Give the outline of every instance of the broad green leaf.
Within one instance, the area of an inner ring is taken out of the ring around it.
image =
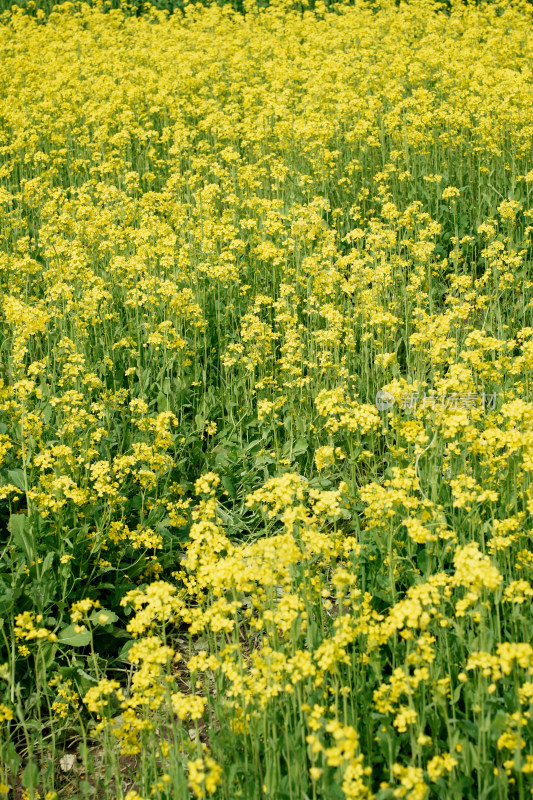
[[[8,470],[7,473],[10,482],[23,492],[25,489],[25,484],[24,471],[18,468],[16,469]]]
[[[33,557],[33,542],[30,529],[30,523],[26,514],[11,514],[8,524],[8,528],[12,535],[15,545],[24,553],[29,564],[31,564]]]
[[[113,612],[106,609],[97,609],[90,615],[89,619],[92,624],[99,625],[105,625],[114,623],[118,620],[118,616]]]
[[[77,633],[76,630],[77,625],[71,624],[61,631],[58,637],[58,643],[76,647],[86,646],[91,640],[91,633],[87,630]]]

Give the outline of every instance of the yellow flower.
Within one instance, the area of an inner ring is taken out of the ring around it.
[[[444,200],[451,200],[455,202],[455,199],[460,196],[460,192],[458,188],[453,186],[450,186],[443,189],[442,198]]]

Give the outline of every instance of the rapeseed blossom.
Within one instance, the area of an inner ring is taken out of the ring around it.
[[[531,6],[526,3],[435,3],[430,0],[304,6],[278,0],[264,8],[245,0],[243,14],[228,6],[187,4],[177,12],[68,2],[44,11],[14,7],[0,17],[0,514],[6,534],[0,549],[0,793],[54,799],[66,791],[130,800],[181,798],[451,798],[523,799],[533,791],[532,515],[533,483],[532,74]]]

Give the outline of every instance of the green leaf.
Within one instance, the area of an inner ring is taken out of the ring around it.
[[[99,625],[106,625],[114,623],[118,620],[118,616],[113,612],[106,609],[97,609],[90,615],[89,620],[92,624]],[[105,615],[106,619],[101,621],[100,617]]]
[[[7,471],[8,477],[10,482],[23,492],[25,489],[25,482],[24,471],[21,469],[13,469]]]
[[[56,642],[46,642],[41,644],[41,655],[44,665],[48,668],[52,666],[55,662],[56,655],[58,647]]]
[[[129,662],[128,655],[130,650],[136,642],[134,640],[130,640],[123,645],[118,654],[117,659],[118,661],[122,661]]]
[[[167,410],[168,410],[168,406],[169,402],[167,396],[161,392],[158,395],[157,399],[157,403],[158,411],[161,412]]]
[[[4,760],[8,768],[8,772],[10,770],[12,774],[17,774],[19,771],[21,763],[21,759],[16,750],[15,746],[13,742],[9,742],[6,749],[4,747]]]
[[[91,683],[98,683],[98,679],[86,672],[82,669],[78,667],[77,672],[80,676],[81,676],[87,681]]]
[[[230,477],[225,474],[222,478],[222,484],[224,488],[228,493],[232,499],[236,499],[236,490],[234,485]]]
[[[22,774],[21,778],[21,782],[24,787],[28,789],[35,789],[39,780],[39,772],[38,768],[36,764],[32,762],[28,762]]]
[[[300,438],[296,440],[293,446],[292,451],[293,456],[298,456],[303,454],[307,452],[308,446],[307,440],[304,438]]]
[[[54,558],[56,554],[52,551],[47,553],[41,568],[41,576],[50,569],[53,563]]]
[[[15,544],[25,555],[29,564],[31,564],[33,557],[33,543],[30,528],[30,524],[27,515],[23,514],[11,514],[8,524],[8,528],[13,538]]]
[[[86,646],[91,640],[91,635],[89,631],[85,630],[79,633],[76,632],[77,625],[71,624],[61,631],[58,637],[58,643],[76,647]]]

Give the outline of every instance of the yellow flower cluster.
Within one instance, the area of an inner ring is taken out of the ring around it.
[[[524,1],[489,3],[378,0],[372,3],[243,2],[244,14],[227,5],[187,4],[177,13],[68,1],[43,14],[30,1],[27,13],[17,7],[0,14],[0,513],[8,528],[0,555],[0,793],[20,774],[33,794],[59,791],[18,763],[17,748],[48,712],[53,726],[83,726],[91,714],[108,773],[132,759],[132,780],[109,788],[128,800],[165,800],[169,797],[451,799],[528,797],[533,789],[533,552],[533,298],[532,257],[533,7]],[[89,773],[79,793],[94,793]]]

